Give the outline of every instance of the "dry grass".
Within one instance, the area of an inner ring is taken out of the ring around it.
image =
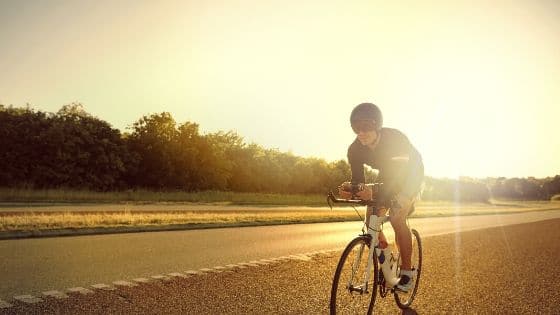
[[[76,210],[70,211],[20,211],[16,212],[0,211],[0,232],[19,231],[34,231],[58,229],[73,229],[119,227],[132,227],[178,225],[183,225],[194,228],[202,226],[231,226],[246,225],[326,222],[360,220],[352,208],[337,208],[333,211],[326,208],[269,208],[244,210],[237,207],[233,209],[182,211],[90,211],[84,212],[77,209],[81,206],[76,206]],[[413,216],[420,217],[497,214],[537,211],[556,210],[560,209],[560,203],[533,201],[529,202],[515,201],[495,201],[491,204],[477,203],[465,204],[446,202],[420,202]],[[98,209],[103,209],[104,205],[100,205]]]
[[[120,203],[124,202],[143,203],[156,203],[163,202],[186,203],[215,203],[239,205],[296,205],[319,206],[324,204],[325,196],[321,194],[288,194],[266,193],[249,193],[225,191],[201,191],[197,192],[173,191],[130,190],[122,191],[100,192],[85,190],[59,189],[34,189],[0,188],[0,201],[16,203],[24,202],[31,203]]]
[[[276,224],[345,221],[354,220],[358,218],[354,211],[342,210],[331,211],[319,210],[309,211],[214,211],[210,212],[196,211],[174,212],[170,213],[160,212],[112,212],[90,213],[69,212],[19,213],[13,214],[5,213],[0,216],[0,231],[29,231],[57,229],[102,228],[107,227],[138,226],[159,226],[180,224],[193,226],[202,225],[229,226],[260,223]]]

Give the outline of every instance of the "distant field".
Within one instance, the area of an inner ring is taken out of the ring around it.
[[[325,201],[325,195],[293,194],[249,193],[216,191],[188,192],[183,191],[169,192],[160,192],[144,190],[132,190],[116,192],[101,192],[78,190],[46,189],[42,190],[14,189],[0,188],[0,202],[7,203],[20,203],[24,202],[33,203],[160,203],[164,202],[181,203],[216,203],[238,205],[257,205],[261,206],[272,205],[323,206]]]
[[[338,207],[332,210],[327,207],[284,206],[280,207],[240,206],[223,203],[206,203],[202,204],[186,203],[120,204],[74,204],[56,205],[44,203],[35,205],[27,203],[13,203],[0,204],[0,233],[35,232],[65,229],[78,230],[83,229],[110,228],[119,229],[132,227],[139,228],[143,227],[152,229],[174,225],[185,229],[232,226],[329,222],[359,220],[358,214],[351,208]],[[463,204],[448,202],[419,202],[413,217],[456,216],[467,215],[498,214],[535,211],[560,210],[560,202],[518,201],[494,201],[490,204],[478,203]],[[323,198],[322,206],[326,204]],[[359,209],[362,215],[364,209]]]

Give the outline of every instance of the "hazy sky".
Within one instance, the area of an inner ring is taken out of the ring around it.
[[[317,156],[328,160],[345,159],[347,147],[354,138],[349,122],[350,111],[358,103],[368,101],[379,104],[385,116],[385,125],[404,131],[423,156],[427,174],[434,176],[531,176],[544,177],[560,173],[560,1],[323,1],[78,1],[15,1],[0,0],[0,104],[21,106],[30,103],[35,109],[57,111],[61,106],[75,101],[83,103],[87,111],[123,130],[143,115],[169,110],[178,122],[191,121],[199,123],[203,132],[235,130],[248,141],[304,156]]]

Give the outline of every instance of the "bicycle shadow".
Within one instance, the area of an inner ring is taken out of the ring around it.
[[[409,309],[404,309],[402,312],[403,315],[418,315],[418,313],[412,308],[407,308]]]

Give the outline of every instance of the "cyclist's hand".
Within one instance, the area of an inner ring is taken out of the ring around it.
[[[372,188],[368,185],[366,185],[363,190],[356,193],[356,195],[359,199],[364,200],[372,200],[373,198],[373,193]]]
[[[351,183],[349,182],[343,182],[338,188],[338,192],[339,196],[343,199],[350,199],[352,196],[351,192],[349,191],[351,188]]]

